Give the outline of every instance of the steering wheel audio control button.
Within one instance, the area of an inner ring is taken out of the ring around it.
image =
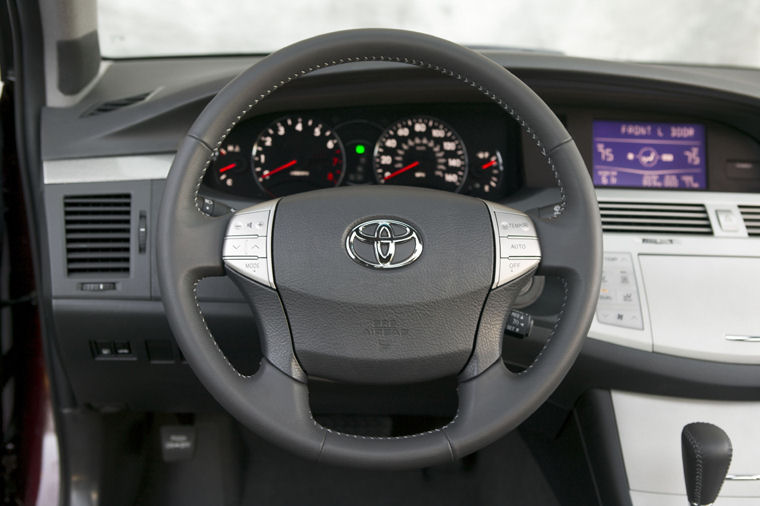
[[[500,237],[536,237],[535,229],[532,222],[528,216],[522,214],[502,212],[495,212],[496,220]]]
[[[274,212],[278,200],[272,200],[251,207],[238,212],[230,218],[222,248],[222,255],[225,266],[254,281],[269,287],[275,288],[271,256],[271,241]]]
[[[226,239],[224,243],[223,252],[223,257],[258,257],[267,258],[267,236],[237,237],[233,236]]]
[[[269,286],[270,284],[270,280],[266,258],[257,258],[241,259],[225,259],[225,264],[239,273],[262,284]]]
[[[500,237],[500,257],[503,258],[528,257],[538,257],[541,255],[537,238]]]
[[[267,235],[269,211],[255,211],[249,212],[245,211],[241,211],[231,218],[227,232],[227,236],[241,236],[258,235],[263,236]]]

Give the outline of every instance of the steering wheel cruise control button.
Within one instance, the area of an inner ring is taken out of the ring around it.
[[[252,280],[275,289],[271,259],[271,234],[274,212],[277,201],[274,200],[257,205],[238,212],[230,219],[222,249],[222,255],[224,262],[227,267]]]
[[[537,267],[539,263],[539,259],[532,259],[528,258],[524,259],[519,259],[501,258],[499,261],[499,271],[503,279],[508,280],[515,279],[529,272]],[[508,281],[504,281],[505,284]]]
[[[495,203],[484,201],[491,212],[496,250],[493,289],[497,288],[533,271],[538,267],[541,259],[541,251],[534,225],[530,217],[519,211],[505,207]]]
[[[536,237],[535,229],[532,222],[528,216],[521,214],[502,212],[495,212],[496,220],[498,225],[499,237]]]
[[[528,257],[536,257],[540,256],[540,250],[537,238],[530,238],[500,237],[500,257],[503,258]]]

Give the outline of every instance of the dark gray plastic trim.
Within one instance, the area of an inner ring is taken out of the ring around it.
[[[56,44],[58,76],[58,88],[64,95],[75,95],[81,91],[97,76],[100,65],[100,53],[98,33],[96,29],[76,39],[64,40],[58,40]]]

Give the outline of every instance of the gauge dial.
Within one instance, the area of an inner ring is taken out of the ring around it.
[[[218,185],[229,188],[234,186],[240,177],[243,177],[246,171],[247,165],[241,155],[241,149],[239,144],[228,143],[218,149],[212,161],[211,169]]]
[[[470,168],[469,175],[470,179],[469,186],[469,193],[486,195],[491,194],[499,187],[503,177],[503,165],[501,153],[498,150],[494,151],[483,150],[475,153],[474,160]]]
[[[288,116],[275,121],[263,130],[257,138],[252,151],[253,169],[255,180],[262,189],[273,196],[282,196],[315,189],[338,186],[343,178],[345,165],[345,154],[341,141],[333,130],[314,118],[297,116]]]
[[[418,116],[400,120],[386,129],[377,142],[374,153],[374,165],[376,177],[379,183],[419,186],[455,191],[459,191],[464,183],[467,172],[467,157],[463,142],[457,133],[442,121],[432,117]]]

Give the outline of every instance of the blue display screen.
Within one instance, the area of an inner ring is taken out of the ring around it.
[[[592,168],[594,185],[600,187],[622,187],[676,189],[705,189],[707,181],[705,157],[705,129],[703,125],[691,124],[605,121],[593,121],[593,163]]]

